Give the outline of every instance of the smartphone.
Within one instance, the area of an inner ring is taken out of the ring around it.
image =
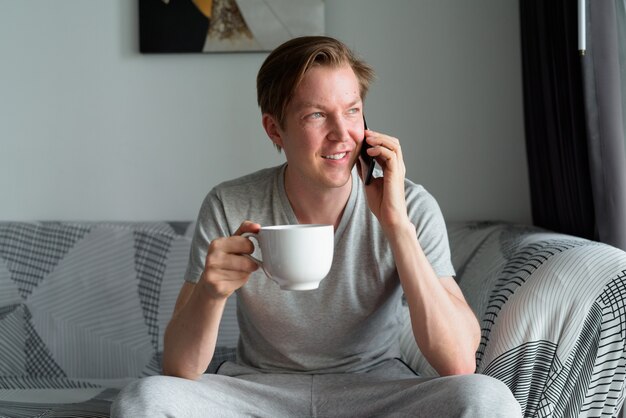
[[[369,156],[366,151],[371,147],[365,140],[365,135],[364,137],[360,151],[360,155],[364,161],[367,166],[367,172],[364,179],[364,184],[368,186],[371,182],[373,177],[373,173],[375,165],[375,161],[373,157]],[[367,128],[367,124],[364,116],[363,118],[365,131]]]

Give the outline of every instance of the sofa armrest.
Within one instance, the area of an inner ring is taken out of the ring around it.
[[[482,333],[481,344],[477,354],[477,371],[498,378],[508,384],[525,411],[526,416],[541,416],[616,415],[624,396],[625,347],[626,253],[610,246],[558,234],[538,232],[517,235],[512,227],[507,230],[501,244],[503,248],[508,248],[507,261],[490,289],[488,303],[482,313]]]
[[[480,321],[482,330],[481,343],[476,354],[477,372],[495,377],[507,384],[521,405],[525,416],[616,416],[624,399],[626,296],[626,253],[610,246],[574,237],[509,224],[473,224],[451,227],[450,234],[452,251],[465,254],[456,266],[459,284]],[[411,361],[428,373],[428,368],[413,350]],[[469,237],[473,248],[460,250]]]

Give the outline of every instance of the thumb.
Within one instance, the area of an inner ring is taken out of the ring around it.
[[[258,233],[261,227],[261,225],[248,220],[246,220],[241,224],[234,234],[235,235],[242,235],[242,234],[247,232],[252,233]]]

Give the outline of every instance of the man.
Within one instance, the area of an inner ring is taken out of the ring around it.
[[[288,163],[219,185],[208,194],[200,210],[186,277],[165,336],[163,367],[166,376],[143,379],[123,390],[113,412],[126,411],[127,416],[354,416],[358,417],[396,415],[433,417],[452,416],[519,416],[521,409],[506,386],[493,378],[473,374],[480,333],[478,322],[454,280],[444,220],[434,199],[421,187],[405,179],[405,167],[398,139],[364,128],[363,103],[374,72],[339,41],[326,37],[302,37],[286,42],[270,54],[258,72],[257,87],[263,125],[271,141],[284,152]],[[257,270],[257,265],[243,255],[253,253],[254,245],[240,234],[258,231],[261,225],[296,223],[330,224],[335,226],[335,254],[332,269],[316,291],[284,292]],[[203,374],[213,355],[219,323],[228,297],[236,293],[241,334],[235,363],[222,364],[216,375]],[[401,296],[406,295],[415,340],[426,358],[442,377],[435,379],[419,378],[399,359],[398,336],[401,324]],[[366,152],[376,159],[383,172],[366,187],[361,180],[366,166],[358,154],[364,139],[372,147]]]

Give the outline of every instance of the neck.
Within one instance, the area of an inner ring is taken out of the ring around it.
[[[286,194],[299,223],[304,224],[324,224],[333,225],[335,229],[338,227],[342,215],[350,196],[352,185],[351,179],[343,186],[335,188],[313,187],[302,187],[290,176],[288,167],[286,168],[284,181]]]

